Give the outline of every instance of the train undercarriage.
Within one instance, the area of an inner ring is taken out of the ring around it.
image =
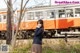
[[[44,33],[43,38],[58,38],[65,37],[65,35],[61,35],[61,32],[80,32],[80,27],[70,27],[66,29],[56,29],[58,30],[51,29],[47,30],[49,29],[44,30]],[[34,34],[35,30],[20,30],[18,33],[17,37],[15,38],[20,39],[30,39],[34,37]],[[7,35],[7,32],[5,31],[0,31],[0,39],[6,39]],[[75,37],[77,35],[73,35]],[[70,36],[72,37],[72,35],[69,35]]]

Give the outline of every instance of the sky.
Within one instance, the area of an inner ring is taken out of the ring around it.
[[[33,7],[39,5],[43,5],[41,4],[45,5],[49,5],[50,4],[50,0],[30,0],[27,5],[26,7]],[[58,5],[54,2],[57,1],[80,1],[78,0],[51,0],[51,5]],[[14,8],[20,8],[20,0],[17,0],[14,4],[14,0],[13,0],[14,6]],[[0,3],[0,9],[5,8],[6,8],[6,4],[5,4],[4,0],[1,0]],[[24,1],[25,3],[25,0]]]
[[[30,7],[38,5],[41,5],[43,3],[45,5],[49,5],[50,1],[51,0],[30,0],[27,5],[26,7]],[[7,7],[5,2],[3,1],[5,0],[1,0],[0,3],[0,9],[5,8]],[[18,0],[14,3],[15,0],[13,0],[14,6],[15,8],[19,8],[20,6],[20,0]],[[24,1],[25,3],[25,0]]]

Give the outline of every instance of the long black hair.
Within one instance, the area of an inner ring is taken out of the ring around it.
[[[38,23],[38,22],[42,25],[41,28],[44,28],[44,25],[43,20],[39,19],[41,20],[38,20],[37,25]]]

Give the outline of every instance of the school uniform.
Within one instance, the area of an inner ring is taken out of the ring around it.
[[[44,32],[43,28],[39,28],[37,27],[35,31],[33,42],[32,49],[31,51],[37,53],[42,53],[42,44],[43,32]]]

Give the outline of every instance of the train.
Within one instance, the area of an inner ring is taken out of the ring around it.
[[[74,31],[74,32],[78,31],[79,33],[80,29],[80,4],[73,4],[75,5],[70,4],[68,5],[58,5],[44,6],[39,6],[28,8],[26,8],[26,11],[24,17],[21,22],[20,24],[19,31],[21,31],[17,34],[20,34],[16,37],[19,38],[25,38],[23,39],[28,38],[30,38],[34,36],[34,32],[37,25],[37,21],[40,19],[42,19],[44,23],[44,32],[45,30],[44,34],[46,35],[42,36],[46,38],[51,38],[57,36],[56,34],[61,34],[61,32],[65,31],[65,32],[69,31],[68,32]],[[6,38],[6,34],[7,28],[6,30],[7,25],[6,22],[7,18],[7,14],[6,10],[0,10],[0,36],[4,38]],[[17,14],[14,21],[15,21],[16,24],[19,14],[19,11],[17,11]],[[16,29],[16,25],[14,26]]]

